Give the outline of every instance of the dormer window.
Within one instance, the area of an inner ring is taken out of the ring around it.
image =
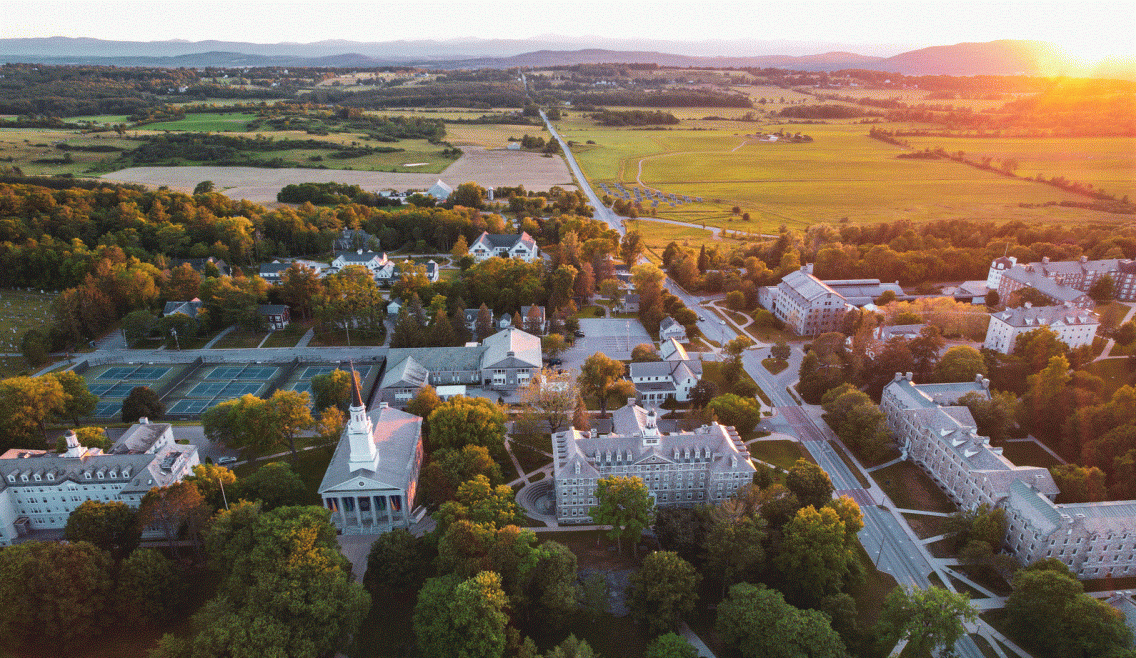
[[[88,471],[84,471],[84,478],[89,480],[90,478],[91,480],[91,473]]]
[[[122,470],[121,474],[123,478],[129,478],[130,476],[130,471],[129,467],[124,467]]]
[[[13,473],[8,475],[8,481],[14,483],[16,480],[15,474]]]
[[[50,481],[54,481],[54,473],[49,472],[47,475],[47,479]]]
[[[109,474],[109,477],[112,478],[112,479],[117,477],[117,471],[112,469]]]
[[[34,474],[34,480],[38,482],[39,481],[41,481],[41,476],[39,473],[35,473],[37,474]]]
[[[98,479],[104,479],[105,476],[103,470],[102,472],[101,470],[97,472],[97,475]]]

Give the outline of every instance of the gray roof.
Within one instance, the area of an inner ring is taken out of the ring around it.
[[[496,367],[534,367],[539,368],[542,364],[540,339],[519,329],[510,327],[484,339],[484,351],[480,364],[482,369]],[[500,365],[508,361],[515,361],[518,365]]]
[[[264,315],[277,315],[282,314],[289,308],[285,305],[277,305],[263,304],[257,306],[257,313]]]
[[[1037,290],[1046,296],[1058,302],[1075,302],[1085,297],[1085,293],[1069,286],[1062,285],[1049,278],[1033,266],[1022,266],[1018,265],[1004,272],[1002,276],[1018,282]]]
[[[397,364],[412,356],[415,361],[430,372],[455,371],[480,371],[481,354],[485,350],[483,346],[470,347],[409,348],[391,348],[387,354],[387,362]]]
[[[886,291],[891,291],[901,298],[905,296],[904,290],[896,283],[883,283],[878,279],[852,279],[848,280],[827,280],[823,283],[840,295],[849,303],[858,306],[862,306],[872,302]]]
[[[527,248],[531,249],[537,245],[535,241],[526,231],[519,234],[492,234],[484,232],[475,240],[474,244],[483,243],[488,247],[493,249],[498,248],[506,248],[511,249],[519,243],[523,243]]]
[[[270,275],[274,274],[278,275],[289,268],[291,266],[290,262],[275,262],[271,263],[265,263],[260,265],[259,272],[262,277],[267,274]]]
[[[336,254],[336,258],[340,258],[349,263],[366,263],[377,258],[380,262],[386,260],[386,255],[382,253],[369,251],[364,251],[360,253],[357,251],[341,251]]]
[[[405,359],[389,368],[383,378],[379,388],[420,388],[428,382],[429,371],[411,356],[407,356]]]
[[[322,493],[346,483],[357,477],[364,477],[386,485],[406,491],[415,475],[412,471],[421,437],[422,418],[390,407],[381,407],[368,413],[372,426],[372,437],[378,452],[378,462],[373,469],[349,470],[350,442],[345,428],[326,471],[318,491]]]
[[[115,442],[110,451],[115,454],[140,454],[150,452],[154,445],[167,431],[171,431],[172,425],[165,423],[139,423],[133,425]]]
[[[196,317],[199,310],[204,307],[204,303],[200,299],[196,299],[189,301],[167,301],[163,309],[163,317],[180,313],[188,316],[192,318]]]
[[[991,317],[1014,327],[1035,328],[1044,325],[1077,325],[1100,324],[1099,316],[1094,312],[1074,307],[1058,306],[1027,307],[1021,306],[993,314]]]
[[[1060,527],[1062,520],[1061,513],[1055,504],[1037,490],[1024,481],[1019,480],[1011,483],[1010,488],[1009,504],[1026,518],[1045,535]]]
[[[811,301],[826,294],[840,295],[836,291],[810,273],[802,270],[795,270],[782,278],[781,283],[787,290],[804,301]]]
[[[660,332],[667,330],[673,327],[677,327],[685,331],[685,328],[680,324],[671,316],[666,316],[660,323]]]
[[[660,344],[659,353],[663,360],[670,361],[680,361],[689,360],[689,357],[684,347],[674,338],[669,338]]]
[[[197,463],[197,446],[180,444],[165,445],[155,453],[102,453],[96,450],[88,450],[84,456],[77,458],[39,450],[11,449],[0,456],[0,475],[7,487],[42,486],[69,480],[78,483],[88,483],[94,480],[122,484],[122,493],[144,493],[155,487],[169,486],[189,474],[192,466]],[[7,482],[7,475],[16,473],[16,482]],[[21,474],[29,474],[28,482],[22,482]],[[40,482],[33,479],[37,472],[41,477]],[[109,477],[112,470],[117,474],[115,478]],[[127,475],[122,476],[125,467]],[[103,478],[97,477],[101,471]],[[49,481],[48,472],[53,477]],[[90,472],[91,478],[85,476]]]
[[[632,379],[640,377],[669,377],[673,380],[683,379],[687,377],[699,378],[702,371],[702,363],[694,360],[670,360],[668,361],[636,362],[629,364],[629,374]]]

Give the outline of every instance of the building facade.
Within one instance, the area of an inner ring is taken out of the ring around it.
[[[174,441],[171,424],[151,423],[143,419],[123,434],[106,453],[96,448],[83,448],[72,430],[65,437],[66,451],[61,453],[24,449],[10,449],[0,456],[0,545],[6,545],[28,530],[59,529],[64,527],[72,511],[88,500],[121,502],[138,508],[144,495],[155,487],[169,486],[192,474],[192,468],[199,463],[197,448],[191,445],[179,445]]]
[[[607,435],[570,429],[553,435],[556,508],[558,522],[568,524],[591,523],[590,509],[596,505],[595,492],[598,480],[609,476],[640,477],[659,507],[690,506],[719,503],[730,497],[738,488],[751,483],[755,469],[747,449],[734,429],[715,423],[687,432],[664,433],[659,430],[655,413],[630,402],[613,413],[613,432]]]
[[[484,232],[469,246],[469,254],[478,262],[485,260],[492,257],[515,258],[530,262],[539,257],[539,248],[533,238],[526,231],[519,234],[491,234]]]
[[[1100,324],[1099,316],[1094,312],[1069,306],[1056,306],[1034,307],[1027,305],[992,314],[984,344],[984,348],[1007,354],[1012,353],[1017,339],[1021,334],[1046,326],[1056,334],[1059,340],[1073,349],[1092,344]]]
[[[1056,284],[1073,289],[1082,293],[1088,293],[1096,282],[1106,275],[1114,281],[1114,295],[1117,300],[1129,302],[1136,301],[1136,261],[1129,259],[1113,259],[1091,260],[1084,256],[1075,261],[1050,261],[1047,256],[1037,263],[1018,265],[1015,257],[994,259],[988,273],[988,286],[992,289],[998,289],[1001,296],[1001,281],[1004,274],[1013,270],[1026,270],[1051,280]]]
[[[1079,308],[1091,310],[1095,307],[1095,302],[1087,293],[1060,282],[1057,278],[1048,276],[1042,268],[1034,264],[1015,266],[1002,272],[999,281],[998,293],[1000,302],[1005,304],[1013,293],[1027,288],[1036,290],[1052,304],[1062,306],[1067,304]]]
[[[803,336],[811,336],[839,330],[845,313],[850,306],[838,292],[813,275],[809,266],[803,266],[800,270],[790,273],[783,278],[779,285],[765,293],[764,298],[768,304],[766,308],[796,333]]]
[[[1054,503],[1059,490],[1046,468],[1016,466],[1002,455],[1000,448],[989,446],[989,438],[978,435],[968,409],[951,403],[972,390],[987,394],[988,382],[982,380],[967,384],[914,385],[908,373],[899,375],[885,388],[880,406],[900,444],[902,455],[920,465],[961,508],[972,509],[984,503],[1004,509],[1008,528],[1004,543],[1010,553],[1025,565],[1050,556],[1063,562],[1078,578],[1087,579],[1136,575],[1136,501],[1065,504]]]
[[[331,521],[342,534],[381,534],[397,527],[410,527],[423,453],[421,418],[381,403],[378,409],[368,413],[356,381],[353,385],[353,403],[350,409],[350,417],[333,455],[318,491],[325,506],[332,512]]]
[[[691,391],[701,378],[702,370],[702,362],[695,360],[680,360],[676,359],[650,362],[634,362],[628,365],[629,377],[635,387],[637,399],[641,402],[656,406],[670,399],[680,402],[686,402],[690,400]]]

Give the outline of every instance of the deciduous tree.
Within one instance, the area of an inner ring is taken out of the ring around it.
[[[901,586],[892,590],[885,601],[876,630],[880,636],[888,638],[888,644],[905,638],[915,651],[952,655],[955,643],[967,632],[964,624],[974,622],[977,618],[977,612],[969,602],[968,596],[964,593],[955,593],[939,587],[924,589]]]
[[[630,609],[633,618],[646,626],[653,635],[675,630],[679,622],[693,610],[698,596],[698,587],[701,577],[691,564],[684,560],[675,553],[667,551],[656,551],[645,557],[640,567],[631,577]]]
[[[637,542],[641,532],[653,523],[655,505],[643,480],[637,477],[625,477],[612,475],[597,481],[595,496],[598,505],[590,509],[589,514],[594,522],[601,525],[609,525],[613,527],[608,533],[609,538],[617,539],[619,551],[622,552],[622,540],[626,537]]]
[[[68,541],[75,543],[85,541],[90,543],[107,552],[117,559],[122,559],[137,547],[141,536],[141,530],[138,511],[119,501],[104,502],[95,500],[88,500],[79,505],[70,515],[64,530],[64,535]]]
[[[743,658],[795,658],[799,656],[814,658],[842,658],[847,655],[841,638],[832,628],[826,614],[816,610],[801,610],[788,604],[780,593],[760,585],[744,583],[732,586],[728,597],[719,605],[715,628],[726,645],[737,650]]]

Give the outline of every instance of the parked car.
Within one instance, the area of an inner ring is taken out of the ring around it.
[[[575,337],[585,337],[585,333],[581,330],[577,329],[574,333]]]
[[[216,462],[219,465],[234,463],[237,461],[237,458],[232,456],[224,456],[218,458]]]
[[[547,359],[547,364],[550,366],[558,366],[562,365],[562,358],[557,357]]]
[[[701,315],[698,315],[698,320],[702,322],[705,322],[705,317]]]

